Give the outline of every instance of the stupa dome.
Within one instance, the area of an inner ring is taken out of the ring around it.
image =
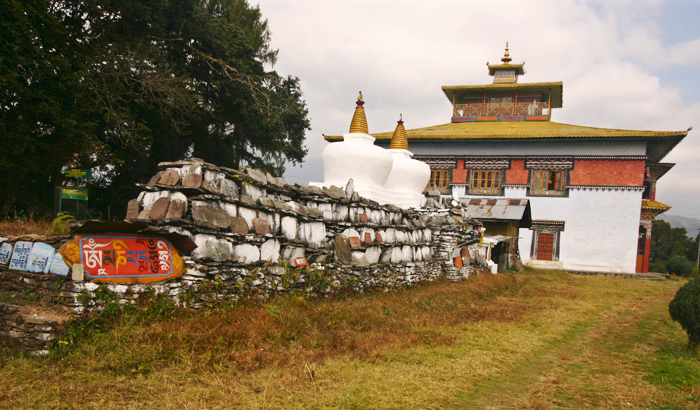
[[[322,158],[324,177],[324,186],[334,186],[345,187],[349,179],[353,179],[355,190],[361,195],[373,199],[373,192],[380,191],[387,179],[392,168],[392,155],[386,150],[374,145],[375,138],[368,134],[368,128],[361,91],[360,93],[350,127],[350,132],[343,135],[343,141],[327,145],[322,153]]]
[[[393,158],[393,166],[390,174],[384,186],[385,190],[390,191],[396,199],[395,202],[402,207],[417,207],[421,206],[424,199],[422,192],[426,187],[430,179],[430,167],[423,162],[412,159],[413,155],[408,149],[408,141],[402,118],[398,122],[392,138],[389,151]]]

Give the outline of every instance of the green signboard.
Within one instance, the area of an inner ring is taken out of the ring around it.
[[[70,188],[61,188],[61,198],[70,199],[74,199],[88,201],[88,190],[84,189]]]
[[[67,177],[78,178],[90,178],[92,175],[91,169],[68,169],[63,171],[65,176]]]

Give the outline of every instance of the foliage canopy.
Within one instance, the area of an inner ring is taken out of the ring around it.
[[[685,228],[674,228],[666,221],[657,219],[653,221],[650,257],[650,270],[660,272],[666,272],[685,275],[692,272],[684,273],[679,273],[687,271],[685,262],[689,263],[696,260],[698,248],[698,238],[694,239],[689,237]]]
[[[144,182],[157,171],[157,163],[195,156],[219,165],[237,168],[245,163],[280,174],[286,162],[300,163],[305,155],[304,134],[309,128],[308,112],[296,77],[282,77],[272,69],[278,52],[271,48],[269,28],[258,7],[251,7],[246,0],[6,0],[0,4],[0,119],[0,188],[3,194],[0,206],[5,213],[17,206],[37,208],[52,204],[52,187],[64,183],[63,167],[92,168],[96,177],[90,182],[92,207],[108,215],[122,216],[127,201],[136,195],[135,182]]]

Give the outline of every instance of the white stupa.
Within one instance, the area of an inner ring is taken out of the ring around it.
[[[398,122],[392,138],[389,150],[393,158],[393,164],[391,172],[387,180],[384,185],[385,190],[391,193],[392,203],[397,206],[404,208],[417,207],[424,205],[425,199],[423,192],[429,182],[431,173],[430,168],[426,163],[412,159],[413,153],[408,150],[408,140],[401,116]]]
[[[413,155],[408,149],[407,137],[403,122],[399,120],[389,151],[373,144],[376,139],[368,134],[368,127],[362,100],[362,93],[360,92],[348,134],[343,134],[343,141],[327,145],[322,153],[324,183],[310,183],[310,185],[325,187],[335,186],[344,188],[350,179],[353,179],[354,191],[363,197],[373,200],[381,204],[392,204],[403,208],[418,207],[422,206],[425,200],[422,194],[430,178],[430,168],[426,163],[411,159]]]
[[[324,183],[312,183],[311,185],[331,187],[331,184],[344,189],[350,179],[353,180],[355,192],[362,196],[384,204],[383,187],[391,171],[393,161],[390,152],[374,144],[375,138],[368,134],[368,127],[362,100],[362,93],[360,92],[348,135],[344,133],[342,142],[332,143],[326,146],[322,153],[322,158],[324,177]]]

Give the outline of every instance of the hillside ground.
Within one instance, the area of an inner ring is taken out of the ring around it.
[[[398,291],[313,300],[290,296],[263,302],[211,307],[197,311],[182,310],[154,302],[139,312],[121,315],[110,321],[94,321],[72,328],[73,336],[59,342],[59,350],[44,358],[2,356],[0,360],[0,407],[13,408],[294,409],[505,409],[606,408],[679,409],[700,408],[700,363],[697,352],[686,350],[686,334],[668,316],[668,304],[683,281],[658,281],[576,276],[560,272],[530,272],[479,276],[460,283],[432,283]]]

